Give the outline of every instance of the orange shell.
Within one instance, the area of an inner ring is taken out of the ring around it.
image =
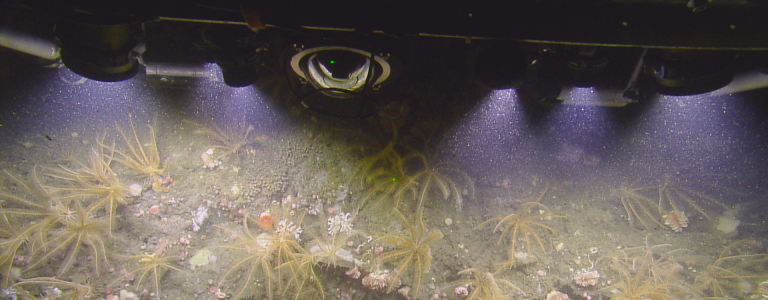
[[[268,214],[262,214],[259,218],[257,224],[262,230],[266,230],[271,229],[273,224],[273,220],[271,216]]]

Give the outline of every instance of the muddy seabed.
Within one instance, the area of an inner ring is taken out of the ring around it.
[[[112,299],[125,289],[124,298],[169,299],[267,298],[330,299],[405,299],[396,289],[389,293],[364,286],[361,279],[371,272],[397,272],[396,259],[376,266],[377,258],[399,248],[378,238],[390,234],[407,235],[406,228],[390,208],[373,208],[359,204],[376,183],[366,183],[357,168],[392,139],[389,131],[366,130],[378,121],[363,121],[364,127],[357,129],[290,109],[292,124],[266,129],[256,120],[215,119],[191,116],[125,116],[116,120],[132,144],[131,119],[142,147],[150,148],[150,128],[155,132],[160,159],[169,161],[169,167],[153,180],[113,160],[110,165],[122,184],[141,186],[140,196],[126,195],[126,203],[115,206],[112,235],[104,235],[107,260],[95,264],[96,257],[87,241],[65,274],[57,274],[67,249],[52,255],[32,268],[26,267],[41,256],[21,247],[12,268],[22,278],[52,277],[92,288],[88,299]],[[439,230],[443,237],[430,244],[432,260],[418,290],[410,290],[408,298],[463,299],[456,288],[465,287],[471,294],[477,287],[471,284],[451,284],[473,276],[460,271],[470,268],[493,273],[496,280],[506,280],[520,290],[498,283],[502,299],[543,299],[555,289],[574,299],[607,299],[622,294],[622,265],[632,277],[641,268],[631,264],[655,264],[676,274],[650,274],[642,280],[675,280],[675,286],[668,286],[669,296],[648,295],[640,298],[688,299],[694,295],[710,297],[762,298],[758,284],[768,277],[761,254],[765,252],[759,211],[753,189],[716,180],[689,169],[668,168],[664,173],[639,164],[619,163],[606,153],[592,152],[584,144],[554,147],[542,155],[531,149],[507,152],[491,163],[474,151],[431,151],[402,147],[397,154],[405,158],[407,150],[427,154],[432,161],[457,171],[446,177],[457,183],[463,201],[460,212],[453,193],[443,194],[439,187],[430,188],[423,203],[424,230]],[[51,175],[64,168],[88,167],[90,152],[101,144],[126,152],[127,144],[110,118],[96,124],[32,130],[4,137],[1,168],[28,183],[34,168],[44,187],[67,187],[67,183]],[[356,232],[341,249],[351,253],[361,274],[355,279],[350,262],[339,262],[336,266],[318,263],[300,292],[295,278],[282,266],[282,275],[273,275],[271,291],[260,265],[237,264],[257,251],[241,242],[265,232],[273,232],[282,219],[303,229],[293,238],[307,252],[315,239],[329,240],[329,218],[343,216]],[[243,146],[224,158],[214,139],[200,129],[243,135],[250,124],[256,127],[245,136]],[[501,236],[505,224],[493,231],[500,219],[482,223],[509,214],[525,215],[534,225],[515,234],[516,248],[510,253],[513,231]],[[157,269],[160,292],[155,286],[155,273],[140,271],[145,262],[135,256],[154,253],[166,258],[169,266]],[[685,190],[682,195],[674,194],[677,210],[658,198],[667,177]],[[704,282],[708,277],[700,277],[714,266],[735,273],[720,280],[723,295]],[[416,225],[417,195],[405,195],[398,207],[408,221]],[[463,139],[472,139],[459,128],[444,134],[446,141],[429,147],[461,148]],[[49,282],[13,286],[37,296],[51,292],[56,285]],[[688,217],[677,232],[664,222],[673,211]],[[419,147],[416,131],[401,132],[399,144]],[[756,266],[748,268],[731,261],[717,262],[719,257],[742,255]],[[5,177],[3,192],[24,194],[17,182]],[[593,284],[580,284],[574,279],[595,270],[600,276]],[[401,277],[403,287],[415,287],[417,279],[412,270]],[[107,209],[94,210],[88,218],[108,218]],[[267,213],[272,219],[270,228],[256,225]],[[20,204],[4,199],[3,209],[19,208]],[[520,208],[533,200],[541,204],[528,211]],[[517,258],[514,266],[503,266],[511,254]],[[737,227],[729,228],[721,222],[741,220]],[[521,165],[539,162],[547,167],[529,168]],[[58,291],[71,291],[73,286],[59,285]],[[646,199],[626,196],[633,190]],[[416,171],[411,164],[405,173]],[[243,226],[247,215],[249,228]]]

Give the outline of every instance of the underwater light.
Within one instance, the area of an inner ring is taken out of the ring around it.
[[[56,36],[61,42],[61,59],[63,64],[72,71],[84,77],[98,81],[111,82],[126,80],[134,76],[138,71],[138,65],[137,58],[141,55],[143,32],[140,23],[105,25],[89,24],[63,20],[57,22],[55,32]]]
[[[537,80],[529,82],[525,82],[516,89],[517,96],[522,103],[528,105],[540,105],[546,107],[551,107],[561,103],[561,101],[557,99],[562,92],[563,87],[559,84],[547,78],[541,78]]]
[[[512,44],[489,43],[480,46],[475,50],[473,58],[473,77],[476,83],[480,86],[495,90],[515,88],[524,80],[527,63],[524,51],[518,45]]]
[[[245,26],[239,25],[215,24],[210,24],[208,30],[204,33],[205,45],[212,53],[214,62],[219,66],[225,84],[231,87],[241,87],[248,86],[256,82],[261,67],[264,63],[263,55],[267,48],[267,42],[264,36],[255,33]]]
[[[566,53],[567,59],[566,66],[571,78],[572,84],[577,87],[592,87],[603,81],[603,77],[607,75],[606,70],[610,62],[610,57],[611,53],[614,49],[607,47],[583,46],[572,50]]]
[[[372,115],[376,112],[376,107],[370,97],[384,85],[392,81],[397,75],[399,68],[399,64],[389,53],[364,49],[369,48],[358,45],[351,45],[344,41],[324,41],[319,45],[312,45],[300,43],[295,43],[284,52],[283,58],[287,79],[291,88],[304,106],[320,113],[342,117],[355,118],[363,118]]]
[[[521,104],[531,107],[535,106],[552,107],[561,103],[557,98],[561,93],[563,88],[562,75],[558,68],[560,61],[555,53],[547,48],[542,48],[538,52],[532,59],[526,70],[525,80],[516,88],[516,93]]]
[[[696,95],[713,91],[721,88],[729,84],[734,76],[733,64],[738,53],[730,51],[684,50],[663,49],[649,52],[646,62],[646,73],[654,80],[656,91],[660,94],[678,96]]]

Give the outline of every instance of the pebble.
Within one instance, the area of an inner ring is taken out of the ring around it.
[[[445,225],[448,226],[452,225],[453,221],[451,218],[446,218],[444,221]]]
[[[17,281],[21,280],[20,276],[22,275],[22,269],[18,267],[12,267],[10,270],[10,276],[13,280]]]

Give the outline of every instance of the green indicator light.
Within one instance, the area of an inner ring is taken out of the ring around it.
[[[331,60],[330,63],[331,64],[335,64],[335,61]]]

